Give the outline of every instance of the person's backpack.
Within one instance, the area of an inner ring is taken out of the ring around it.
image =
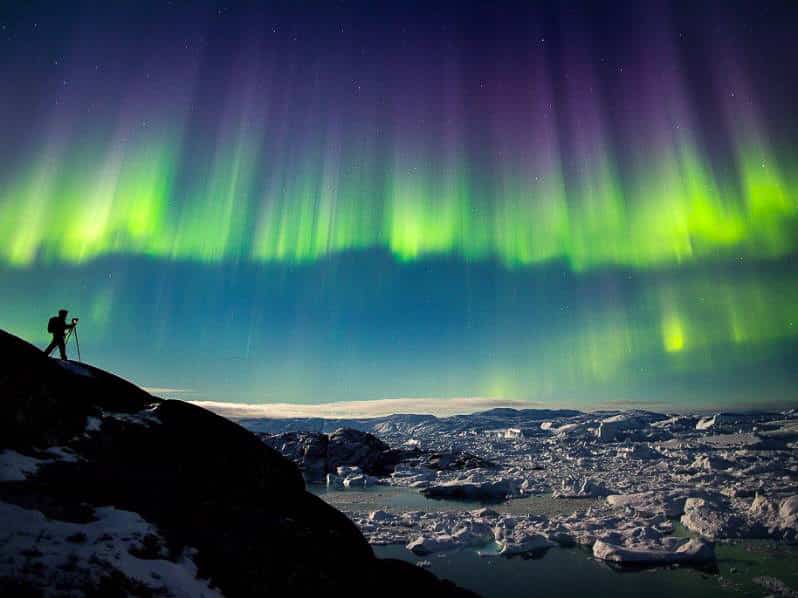
[[[58,318],[54,316],[49,319],[47,329],[48,333],[55,333],[58,327],[58,323],[57,322]]]

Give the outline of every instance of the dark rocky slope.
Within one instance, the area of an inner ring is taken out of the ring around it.
[[[301,595],[306,592],[344,592],[350,595],[386,594],[455,596],[467,593],[417,567],[399,561],[376,559],[364,537],[345,516],[308,492],[296,466],[236,424],[188,403],[155,398],[129,382],[89,366],[49,359],[35,347],[0,330],[0,448],[38,458],[47,447],[65,447],[79,457],[72,460],[50,460],[25,479],[0,482],[0,501],[40,511],[51,519],[85,523],[93,517],[94,507],[108,505],[134,512],[158,528],[173,555],[188,545],[196,549],[197,576],[206,578],[226,596]],[[7,589],[14,580],[5,579]]]

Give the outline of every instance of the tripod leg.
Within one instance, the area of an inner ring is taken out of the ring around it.
[[[76,328],[73,328],[76,347],[78,355],[78,361],[82,361],[78,336],[77,333]]]
[[[61,358],[66,360],[66,348],[73,333],[73,329],[69,329],[63,339],[62,343],[63,350],[61,353]]]

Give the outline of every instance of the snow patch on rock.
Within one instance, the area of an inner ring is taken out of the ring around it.
[[[15,481],[23,481],[37,472],[39,466],[47,462],[47,460],[39,459],[24,455],[13,450],[5,450],[0,453],[0,482]]]
[[[83,524],[48,519],[40,512],[0,502],[0,553],[6,556],[0,561],[0,577],[13,578],[38,590],[45,596],[57,596],[85,592],[86,588],[98,587],[102,581],[122,574],[128,593],[133,588],[144,588],[153,593],[181,597],[217,598],[223,595],[210,586],[207,580],[198,579],[192,550],[187,550],[175,560],[169,559],[163,540],[155,528],[135,513],[106,506],[95,510],[96,521]]]

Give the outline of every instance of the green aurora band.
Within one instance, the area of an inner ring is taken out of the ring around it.
[[[459,162],[439,176],[408,164],[395,165],[381,187],[364,186],[363,178],[379,179],[375,171],[351,177],[341,165],[302,166],[296,178],[278,174],[266,183],[259,182],[252,149],[246,138],[220,148],[209,171],[189,188],[177,189],[179,141],[173,136],[128,148],[95,146],[68,155],[64,148],[53,148],[4,188],[0,204],[0,261],[21,268],[39,261],[81,263],[106,255],[127,254],[206,262],[241,260],[299,262],[317,260],[338,252],[385,247],[401,261],[420,260],[432,254],[454,254],[469,260],[495,259],[508,267],[526,266],[562,259],[578,272],[600,266],[650,267],[726,257],[773,258],[788,255],[797,249],[798,185],[782,174],[798,172],[794,161],[778,160],[761,141],[739,144],[738,171],[733,179],[715,176],[694,145],[685,143],[644,163],[625,180],[616,175],[610,159],[602,159],[568,184],[559,168],[545,174],[537,185],[508,174],[490,186],[467,175],[474,168]]]

